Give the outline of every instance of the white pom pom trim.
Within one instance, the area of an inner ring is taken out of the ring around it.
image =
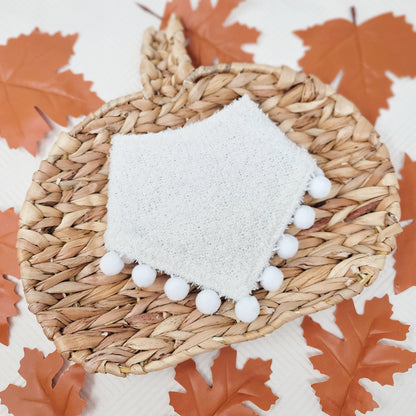
[[[276,251],[279,256],[283,259],[287,259],[292,257],[297,253],[299,245],[297,238],[289,234],[283,234],[278,241],[276,248]]]
[[[283,282],[284,278],[282,271],[276,267],[272,266],[269,266],[264,269],[260,279],[260,283],[264,289],[270,291],[274,291],[278,290],[281,286]]]
[[[173,276],[167,280],[164,287],[164,291],[167,297],[171,300],[176,301],[180,301],[184,299],[188,295],[189,291],[189,284],[183,279],[179,277]]]
[[[259,316],[260,306],[256,298],[250,295],[238,300],[235,305],[235,312],[238,319],[243,322],[248,323],[252,322]],[[201,312],[208,315],[215,313],[221,305],[221,299],[217,292],[211,289],[205,289],[198,293],[195,301],[197,309]],[[164,291],[169,300],[181,301],[188,295],[190,288],[189,284],[183,279],[177,276],[173,276],[165,282]],[[322,169],[318,168],[314,172],[315,176],[309,181],[308,192],[314,198],[320,199],[328,196],[331,190],[331,181],[325,177]],[[125,258],[125,262],[116,252],[110,251],[103,256],[100,261],[100,268],[103,273],[110,276],[120,273],[124,267],[124,263],[130,263],[129,259]],[[267,266],[260,277],[260,283],[265,290],[275,291],[280,288],[284,280],[283,273],[277,268],[273,266]],[[146,287],[152,285],[156,279],[157,273],[152,267],[144,264],[139,264],[132,270],[132,278],[135,284],[140,287]],[[298,250],[299,243],[295,236],[288,234],[283,234],[277,243],[275,250],[281,258],[286,259],[294,256]],[[315,211],[307,205],[302,205],[295,211],[293,222],[296,227],[302,229],[309,229],[315,223]]]
[[[147,287],[153,284],[156,278],[157,273],[156,270],[149,266],[145,264],[140,264],[136,266],[135,266],[132,271],[132,279],[135,284],[139,287]]]
[[[109,251],[111,252],[108,252],[101,258],[100,263],[100,268],[103,273],[108,276],[111,276],[116,275],[120,273],[124,267],[124,263],[120,256],[115,252],[113,251]]]
[[[302,205],[295,211],[294,218],[294,225],[298,228],[303,229],[307,229],[311,227],[314,223],[315,221],[315,211],[310,206],[306,205]]]
[[[258,300],[253,296],[246,296],[237,301],[235,305],[235,313],[238,319],[243,322],[248,323],[252,322],[258,317],[260,310],[260,306]]]
[[[319,199],[327,197],[330,193],[331,189],[331,181],[327,178],[324,176],[316,176],[310,181],[308,189],[309,194],[314,198]]]
[[[219,295],[214,290],[210,289],[205,289],[198,293],[195,300],[197,309],[204,314],[210,315],[214,313],[218,310],[221,305],[221,300]]]

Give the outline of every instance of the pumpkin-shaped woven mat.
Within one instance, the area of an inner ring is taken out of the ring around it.
[[[35,174],[21,213],[18,250],[24,289],[30,310],[35,314],[47,337],[55,342],[57,349],[66,358],[82,364],[90,372],[100,372],[123,376],[129,373],[140,374],[171,366],[204,352],[266,335],[292,319],[324,309],[356,295],[375,280],[385,261],[386,255],[396,248],[395,237],[401,230],[399,223],[400,209],[396,178],[387,149],[380,141],[374,129],[353,104],[315,77],[289,68],[240,63],[224,64],[194,69],[184,47],[183,28],[177,16],[172,16],[165,31],[147,30],[144,35],[141,69],[143,91],[107,103],[68,133],[61,133],[49,155]],[[285,261],[276,256],[270,261],[284,272],[285,280],[278,292],[254,291],[261,306],[260,316],[249,324],[236,321],[233,302],[225,301],[213,316],[202,315],[195,307],[196,288],[181,302],[170,301],[163,292],[163,286],[168,276],[158,275],[156,283],[145,289],[137,288],[131,280],[132,264],[115,276],[104,276],[99,269],[99,260],[106,252],[103,241],[106,224],[107,187],[111,136],[116,133],[144,133],[179,127],[205,118],[244,94],[248,94],[290,139],[309,150],[332,183],[331,194],[325,200],[317,201],[306,195],[304,203],[313,203],[318,216],[311,229],[300,231],[291,225],[288,232],[298,237],[301,246],[295,257]]]

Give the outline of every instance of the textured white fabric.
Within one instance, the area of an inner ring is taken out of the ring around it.
[[[308,182],[316,166],[314,159],[303,149],[291,142],[258,107],[255,103],[245,96],[207,119],[178,129],[143,135],[117,135],[113,137],[110,158],[107,228],[105,235],[106,248],[171,274],[179,276],[200,287],[213,289],[223,296],[236,300],[249,294],[257,285],[261,272],[268,263],[277,240],[287,226],[307,187]]]

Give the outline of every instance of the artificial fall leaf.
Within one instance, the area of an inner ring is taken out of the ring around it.
[[[275,403],[278,398],[264,383],[268,381],[271,373],[271,360],[265,361],[258,359],[249,359],[241,370],[236,368],[236,351],[230,347],[221,350],[212,367],[212,373],[213,387],[209,386],[197,370],[193,360],[189,360],[176,366],[176,374],[175,379],[186,389],[186,393],[170,392],[170,403],[178,414],[182,416],[253,416],[257,414],[241,403],[249,400],[263,410],[267,410]]]
[[[0,342],[5,345],[9,345],[9,327],[8,318],[12,317],[17,315],[17,310],[15,306],[16,302],[21,298],[15,293],[16,284],[6,279],[5,275],[0,275]]]
[[[387,295],[382,298],[375,298],[366,302],[364,314],[360,315],[356,313],[352,299],[338,304],[335,314],[336,322],[343,334],[343,340],[324,330],[309,317],[305,317],[302,326],[307,344],[322,351],[323,355],[317,355],[310,358],[314,368],[330,377],[327,381],[316,383],[312,385],[321,403],[323,411],[331,416],[355,416],[356,409],[363,413],[378,407],[372,396],[359,382],[363,377],[384,385],[393,385],[393,374],[399,372],[406,372],[416,361],[416,353],[396,347],[379,343],[382,339],[405,340],[409,326],[390,319],[392,314],[392,308]]]
[[[61,375],[54,385],[53,380],[61,369],[63,364],[63,360],[60,354],[56,351],[45,358],[40,350],[24,348],[24,356],[20,363],[19,373],[27,381],[24,387],[9,385],[4,391],[0,392],[0,398],[3,404],[7,406],[10,412],[17,416],[79,416],[87,403],[79,397],[79,392],[83,385],[85,376],[85,372],[82,366],[78,364],[73,365]]]
[[[402,232],[397,237],[397,251],[394,253],[396,274],[394,282],[394,290],[396,295],[416,285],[416,278],[415,274],[416,264],[416,222],[414,222],[404,227]]]
[[[19,217],[12,208],[11,208],[3,212],[0,211],[0,275],[7,274],[11,275],[15,277],[20,277],[19,265],[18,265],[16,245],[18,228],[18,223]]]
[[[401,203],[401,212],[402,220],[408,220],[412,219],[416,220],[416,194],[415,190],[416,184],[416,161],[412,161],[412,159],[406,153],[404,156],[404,162],[402,170],[400,171],[402,178],[399,182],[399,192]]]
[[[404,227],[403,231],[397,238],[397,249],[394,255],[396,261],[395,265],[396,273],[394,284],[394,289],[396,294],[400,293],[416,284],[416,277],[414,271],[416,267],[416,194],[415,190],[416,184],[416,162],[412,161],[409,156],[405,153],[404,165],[401,171],[402,178],[399,182],[399,193],[401,201],[402,217],[403,220],[414,220],[411,224]]]
[[[62,36],[59,32],[51,36],[36,29],[29,35],[23,35],[9,40],[6,45],[0,45],[0,135],[6,139],[10,147],[16,147],[23,146],[34,155],[36,154],[37,141],[43,138],[45,133],[51,129],[41,114],[40,110],[57,123],[66,127],[68,115],[77,116],[87,113],[97,108],[102,102],[94,92],[90,92],[91,82],[84,81],[83,76],[67,70],[58,73],[57,71],[67,64],[69,59],[73,52],[73,48],[77,35]]]
[[[200,0],[197,9],[193,10],[189,0],[172,0],[166,4],[164,15],[161,24],[162,29],[166,27],[169,18],[172,13],[179,15],[185,28],[185,35],[189,42],[187,49],[194,66],[207,65],[212,65],[216,57],[220,63],[239,62],[253,62],[253,54],[245,52],[241,48],[243,44],[256,42],[260,32],[253,28],[248,27],[239,23],[235,23],[231,25],[223,26],[225,21],[233,9],[239,5],[243,0],[219,0],[214,8],[209,0]]]
[[[317,25],[305,30],[300,30],[295,32],[310,49],[306,51],[305,55],[299,62],[305,71],[315,74],[327,83],[331,83],[342,69],[343,75],[337,91],[356,103],[364,115],[374,124],[379,114],[379,108],[388,108],[387,99],[392,96],[391,87],[392,82],[386,75],[386,71],[390,71],[398,76],[416,76],[416,55],[408,52],[416,50],[416,34],[403,16],[396,17],[391,13],[387,13],[375,17],[366,21],[360,25],[356,25],[354,21],[339,19],[330,20],[321,25]],[[352,20],[356,20],[354,11]]]

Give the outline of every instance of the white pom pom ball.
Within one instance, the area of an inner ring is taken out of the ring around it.
[[[115,252],[113,251],[109,251],[111,252],[108,252],[101,258],[100,263],[100,268],[102,272],[106,275],[110,276],[119,274],[122,270],[124,266],[124,263],[119,255]]]
[[[311,180],[309,184],[308,191],[310,195],[314,198],[319,199],[324,198],[329,195],[329,194],[331,190],[331,183],[329,179],[324,176],[317,176]]]
[[[164,287],[164,291],[167,296],[170,300],[177,301],[181,301],[186,297],[189,292],[189,285],[184,279],[174,276],[167,280]]]
[[[132,278],[135,284],[140,287],[147,287],[153,284],[156,278],[157,272],[151,267],[145,264],[139,264],[133,268],[132,274]]]
[[[260,282],[263,288],[269,291],[274,291],[278,290],[281,286],[284,278],[283,274],[279,268],[272,266],[267,266],[264,270],[261,276]]]
[[[219,295],[215,291],[210,289],[200,291],[196,298],[196,306],[198,310],[204,314],[210,315],[214,313],[220,308],[221,302]]]
[[[277,247],[277,254],[283,259],[287,259],[294,256],[298,250],[299,244],[297,238],[291,235],[287,234],[283,234],[281,238],[278,240]]]
[[[258,317],[260,310],[260,306],[257,300],[254,296],[246,296],[236,302],[235,307],[235,312],[238,319],[243,322],[248,323],[252,322]]]
[[[325,175],[324,172],[321,168],[317,167],[314,172],[315,176],[323,176]]]
[[[315,221],[315,212],[311,207],[306,205],[301,205],[296,211],[294,215],[294,225],[298,228],[303,229],[307,229],[311,227],[314,223]]]

